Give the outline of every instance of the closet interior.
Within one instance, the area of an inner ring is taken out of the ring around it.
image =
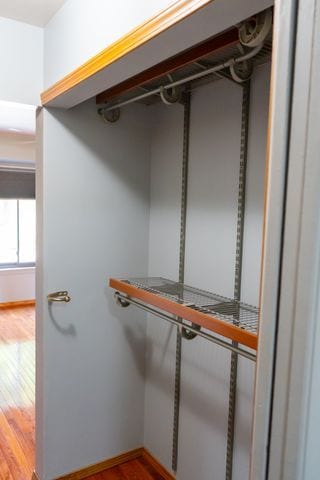
[[[123,308],[132,305],[150,314],[148,328],[152,331],[151,338],[157,334],[150,322],[165,320],[176,327],[173,411],[173,424],[171,466],[174,472],[178,471],[179,431],[181,385],[181,369],[185,367],[182,352],[184,342],[207,340],[231,352],[229,371],[225,378],[228,389],[228,419],[226,429],[226,479],[232,478],[236,421],[235,415],[237,401],[238,355],[255,362],[258,343],[258,327],[259,321],[258,294],[263,212],[263,192],[267,110],[267,101],[272,45],[272,9],[267,9],[209,40],[98,95],[98,113],[106,123],[121,121],[121,111],[133,102],[151,107],[153,136],[171,117],[170,109],[180,109],[172,127],[176,132],[175,141],[181,143],[179,158],[174,160],[180,167],[180,177],[174,188],[180,188],[180,215],[176,215],[178,234],[174,242],[163,211],[163,232],[154,226],[153,211],[159,208],[157,200],[166,203],[160,183],[169,181],[171,165],[164,159],[157,158],[157,163],[163,161],[163,173],[156,167],[157,179],[151,169],[150,242],[158,243],[161,253],[151,244],[149,255],[149,277],[110,278],[109,285],[115,292],[114,297],[117,305]],[[170,255],[169,250],[176,250],[176,270],[159,264],[156,257]],[[164,157],[172,152],[166,152],[166,132],[157,147]],[[211,189],[221,191],[223,198],[217,199]],[[218,127],[219,119],[225,124],[223,131]],[[223,194],[224,182],[229,194]],[[153,188],[162,190],[158,197]],[[225,257],[225,264],[217,259]],[[162,277],[170,272],[170,279]],[[223,237],[229,237],[224,246]],[[243,300],[253,301],[254,306]],[[206,205],[200,205],[207,198]]]
[[[70,392],[64,401],[70,416],[53,423],[54,402],[48,402],[45,420],[49,434],[44,440],[62,451],[47,459],[47,471],[54,476],[68,471],[143,445],[171,472],[181,480],[244,480],[249,478],[255,365],[259,333],[259,291],[262,248],[273,12],[272,8],[257,13],[213,37],[99,93],[96,97],[69,110],[49,109],[43,113],[44,137],[43,147],[44,175],[50,175],[51,183],[45,192],[47,205],[61,212],[65,207],[63,199],[70,198],[70,217],[60,219],[59,237],[50,228],[50,211],[47,217],[50,247],[61,256],[61,265],[69,263],[68,251],[76,267],[63,278],[75,284],[74,292],[87,291],[87,298],[71,301],[65,311],[67,325],[77,318],[74,336],[63,327],[50,324],[47,350],[68,380]],[[84,442],[87,432],[72,418],[75,403],[82,418],[86,418],[88,405],[96,388],[94,377],[100,364],[103,372],[89,429],[96,433],[89,449]],[[84,356],[89,360],[85,367],[88,386],[85,395],[77,395],[78,386],[83,380],[83,371],[68,364],[71,346],[74,359]],[[47,291],[60,288],[63,271],[53,265]],[[76,440],[72,461],[64,459],[65,444],[72,444]],[[62,379],[57,376],[49,384],[52,391],[61,389]],[[50,255],[44,251],[45,262],[50,263]],[[61,171],[69,182],[61,181]]]

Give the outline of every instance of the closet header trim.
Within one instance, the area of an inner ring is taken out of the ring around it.
[[[195,12],[214,0],[179,0],[134,29],[130,32],[90,59],[79,67],[63,78],[41,94],[41,101],[44,106],[50,102],[73,88],[129,53],[160,34],[177,23],[183,20]]]

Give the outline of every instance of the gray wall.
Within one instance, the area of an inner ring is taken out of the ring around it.
[[[38,236],[39,256],[37,278],[37,376],[37,470],[41,480],[48,480],[144,444],[168,469],[171,463],[175,330],[159,319],[149,317],[146,330],[145,314],[134,307],[121,309],[115,305],[107,281],[109,276],[143,276],[147,274],[177,279],[178,267],[183,110],[180,105],[171,107],[160,105],[147,108],[137,105],[122,109],[121,121],[115,124],[103,124],[97,115],[94,102],[88,102],[68,111],[44,110],[38,116],[38,129],[42,144],[38,153]],[[241,88],[225,79],[197,90],[192,98],[189,197],[187,221],[186,283],[232,296],[233,285],[240,136]],[[183,343],[180,441],[178,479],[183,480],[223,480],[224,474],[228,402],[229,353],[200,339]],[[259,281],[269,68],[263,67],[254,72],[250,130],[243,294],[244,300],[257,304]],[[234,480],[247,480],[248,476],[254,367],[248,360],[240,360],[237,413]],[[71,303],[48,307],[46,296],[49,292],[66,288],[72,297]]]
[[[233,295],[239,156],[240,145],[241,89],[230,82],[223,80],[197,90],[193,95],[191,114],[190,164],[186,251],[186,283],[229,296]],[[201,339],[183,343],[182,380],[178,479],[183,480],[222,480],[224,476],[228,405],[229,353]],[[154,121],[151,156],[151,176],[149,274],[178,279],[178,267],[182,124],[183,114],[181,107],[155,106],[153,110]],[[265,66],[256,70],[252,81],[250,130],[248,160],[247,206],[245,222],[243,281],[242,299],[257,305],[259,285],[267,125],[269,67]],[[147,329],[147,357],[145,408],[145,446],[170,469],[171,461],[175,330],[157,318],[149,317]],[[235,445],[234,480],[246,480],[248,476],[253,395],[254,366],[250,361],[240,359]]]
[[[38,183],[38,247],[39,259],[37,273],[37,470],[41,480],[50,480],[64,474],[143,445],[144,379],[145,315],[134,309],[122,310],[115,305],[112,292],[107,286],[109,276],[145,275],[147,271],[149,196],[149,137],[144,107],[134,106],[123,111],[121,121],[116,124],[104,124],[98,116],[94,100],[69,111],[43,110],[38,119],[39,132],[42,142],[42,149],[39,153]],[[47,293],[67,289],[72,297],[70,304],[53,304],[51,309],[46,300]]]

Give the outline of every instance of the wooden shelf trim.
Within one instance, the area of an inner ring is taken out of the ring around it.
[[[93,57],[49,88],[41,94],[41,101],[44,106],[51,101],[86,80],[122,57],[160,34],[177,23],[183,20],[201,8],[214,0],[178,0],[162,11],[137,27],[127,34]]]
[[[230,46],[235,45],[239,42],[238,28],[233,28],[200,44],[162,62],[108,89],[96,96],[96,103],[99,104],[104,103],[116,96],[127,92],[149,81],[154,80],[162,76],[172,72],[180,68],[203,58],[214,52],[216,52]]]
[[[109,286],[114,289],[129,296],[130,297],[138,299],[145,303],[153,306],[173,315],[177,316],[201,326],[220,335],[230,339],[255,350],[257,350],[257,334],[250,332],[230,323],[224,322],[210,315],[192,309],[187,306],[177,303],[169,299],[144,290],[117,279],[111,278],[109,281]]]

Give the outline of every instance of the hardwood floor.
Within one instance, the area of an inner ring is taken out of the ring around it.
[[[110,470],[88,477],[88,480],[164,480],[164,477],[156,472],[156,470],[142,457],[137,459],[129,461],[119,466],[111,468]]]
[[[34,407],[35,383],[35,309],[31,306],[0,310],[0,480],[30,480],[34,469],[35,435],[35,411]],[[88,480],[164,480],[163,476],[159,474],[147,460],[142,457],[122,464],[107,471],[88,477]]]
[[[5,309],[0,309],[0,480],[30,480],[34,466],[35,436],[35,414],[34,407],[35,385],[35,348],[34,344],[35,330],[34,307],[24,307]]]

